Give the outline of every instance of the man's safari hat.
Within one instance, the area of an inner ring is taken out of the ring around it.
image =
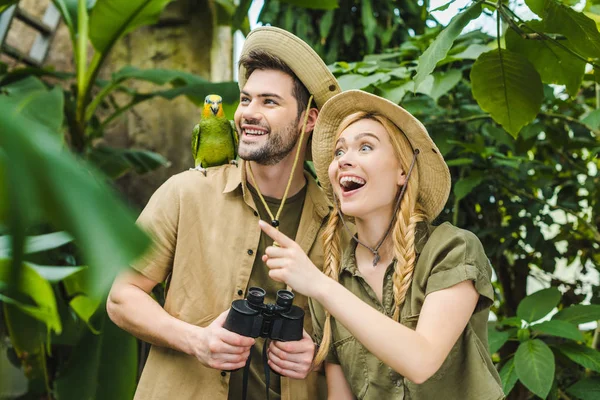
[[[319,114],[313,134],[312,147],[313,160],[318,178],[330,201],[334,202],[332,189],[328,175],[328,168],[334,157],[335,136],[341,122],[348,116],[357,112],[375,113],[386,117],[398,127],[405,135],[414,150],[419,150],[416,160],[419,176],[419,196],[427,214],[432,218],[437,217],[442,210],[448,198],[451,185],[451,179],[448,167],[443,157],[422,123],[407,111],[396,104],[385,99],[360,90],[349,90],[333,97],[324,105]]]
[[[320,110],[327,100],[336,94],[341,92],[338,82],[317,53],[301,39],[282,29],[268,26],[254,29],[247,36],[241,53],[242,57],[254,50],[261,50],[279,58],[290,68],[313,96],[316,104]],[[240,64],[238,77],[240,90],[245,86],[247,80],[246,75],[246,69]]]

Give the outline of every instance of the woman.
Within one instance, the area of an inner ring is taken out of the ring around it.
[[[487,323],[493,292],[490,280],[491,268],[480,241],[471,233],[446,223],[436,227],[431,225],[446,203],[450,189],[450,175],[444,159],[420,122],[402,108],[382,98],[360,91],[347,91],[333,97],[323,106],[313,136],[313,158],[318,177],[334,206],[324,234],[324,272],[314,266],[296,243],[265,223],[260,227],[280,245],[267,248],[263,259],[269,268],[271,277],[310,297],[314,327],[320,347],[315,358],[316,366],[324,360],[330,399],[460,399],[495,400],[504,398],[499,378],[487,351]],[[350,239],[346,218],[353,218],[356,234]],[[275,349],[271,357],[279,357]]]

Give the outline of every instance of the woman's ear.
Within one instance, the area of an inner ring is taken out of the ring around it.
[[[406,182],[406,175],[403,170],[399,169],[398,172],[398,186],[403,186]]]

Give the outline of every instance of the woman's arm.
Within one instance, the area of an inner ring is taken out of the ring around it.
[[[325,370],[327,382],[328,400],[351,400],[355,399],[352,393],[350,386],[345,377],[340,365],[326,362],[325,365]]]
[[[428,379],[439,369],[466,326],[475,308],[479,295],[471,281],[465,281],[449,288],[429,294],[425,299],[415,331],[393,320],[365,303],[338,283],[324,276],[317,285],[315,298],[341,324],[376,357],[405,377],[418,384],[422,383]]]
[[[375,356],[399,373],[417,384],[427,380],[438,370],[463,331],[475,309],[479,296],[472,281],[464,281],[448,288],[431,293],[426,296],[415,331],[389,318],[361,300],[337,282],[331,279],[318,270],[299,246],[292,240],[265,223],[259,223],[262,230],[277,242],[279,247],[268,247],[263,260],[270,269],[269,275],[274,280],[287,283],[295,290],[318,301],[323,307]]]

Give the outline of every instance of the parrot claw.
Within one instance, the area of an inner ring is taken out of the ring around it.
[[[206,178],[207,174],[207,170],[204,168],[203,168],[199,165],[194,168],[190,168],[189,170],[193,170],[202,172]]]
[[[231,160],[230,163],[231,164],[236,166],[237,168],[238,164],[237,160]]]

